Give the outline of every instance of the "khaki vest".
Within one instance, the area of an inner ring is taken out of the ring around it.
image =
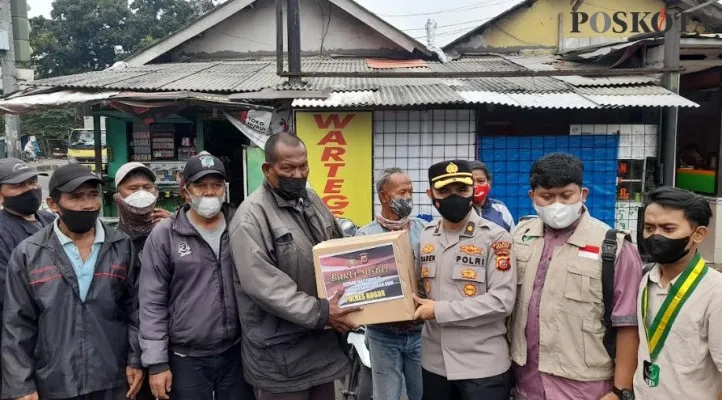
[[[579,256],[580,249],[590,245],[600,249],[609,226],[589,216],[587,211],[582,217],[575,231],[565,245],[554,250],[542,292],[540,304],[540,325],[539,368],[541,372],[577,381],[592,381],[607,380],[613,377],[614,365],[603,344],[605,329],[602,323],[604,311],[601,276],[602,267],[601,250],[597,260]],[[515,308],[510,324],[511,354],[514,363],[524,366],[527,361],[527,343],[525,333],[528,316],[528,310],[538,266],[544,246],[544,224],[538,217],[520,222],[513,232],[513,245],[519,273],[519,285]],[[621,233],[618,237],[618,255],[625,237]]]

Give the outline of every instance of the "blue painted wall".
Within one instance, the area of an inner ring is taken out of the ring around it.
[[[493,175],[493,184],[490,197],[504,201],[517,221],[521,216],[536,214],[528,194],[530,170],[533,162],[545,154],[553,152],[566,152],[581,158],[585,165],[584,184],[590,191],[586,204],[594,217],[603,221],[613,227],[615,219],[617,164],[619,137],[615,135],[599,135],[595,136],[536,136],[514,137],[479,137],[479,159],[488,165]]]

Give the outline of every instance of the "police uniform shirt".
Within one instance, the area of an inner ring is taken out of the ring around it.
[[[445,232],[440,220],[433,222],[422,232],[420,247],[420,275],[426,297],[435,301],[435,320],[427,321],[422,334],[422,365],[425,370],[452,380],[478,379],[500,375],[510,368],[509,346],[506,337],[506,318],[511,314],[516,297],[517,277],[511,246],[511,236],[504,229],[472,212],[466,225],[460,232]]]

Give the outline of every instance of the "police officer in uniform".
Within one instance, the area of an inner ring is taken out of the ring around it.
[[[473,193],[472,171],[467,161],[453,160],[435,164],[429,168],[430,189],[426,191],[442,218],[429,224],[421,234],[420,245],[420,276],[423,283],[422,293],[426,298],[414,297],[418,307],[415,317],[426,321],[422,335],[423,398],[427,400],[509,400],[512,383],[511,365],[506,334],[506,320],[513,310],[516,295],[517,277],[511,243],[511,236],[507,231],[472,211]]]

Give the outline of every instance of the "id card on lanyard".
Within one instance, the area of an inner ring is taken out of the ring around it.
[[[648,386],[655,387],[659,385],[660,377],[660,370],[659,365],[655,364],[674,323],[681,309],[698,285],[708,270],[705,262],[698,252],[689,265],[671,288],[650,326],[648,326],[647,317],[649,309],[648,292],[648,284],[644,287],[641,299],[642,322],[646,333],[649,348],[650,360],[643,363],[643,377]]]

